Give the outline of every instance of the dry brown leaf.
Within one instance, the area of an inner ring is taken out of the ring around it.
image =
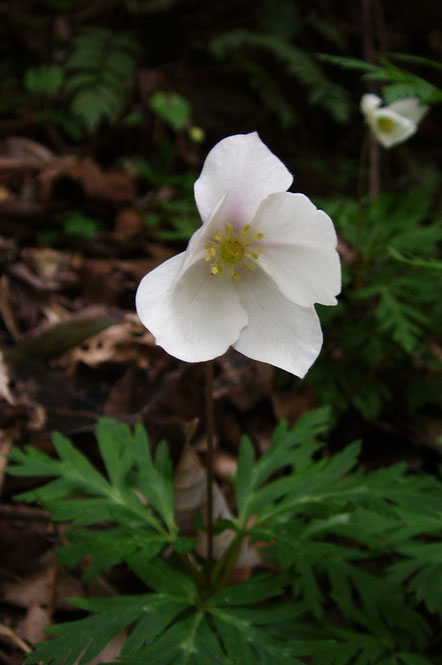
[[[0,430],[0,495],[1,497],[5,469],[8,462],[7,456],[8,456],[16,439],[19,429],[18,423],[16,423],[10,427],[2,430]]]
[[[22,252],[23,260],[31,266],[33,270],[40,278],[47,279],[57,279],[57,282],[73,282],[74,273],[72,265],[75,260],[75,255],[47,247],[33,247],[25,248]]]
[[[288,421],[289,425],[293,425],[296,421],[303,413],[312,409],[316,406],[315,390],[311,387],[301,388],[296,387],[283,391],[272,391],[271,396],[275,416],[278,421],[284,419]]]
[[[11,643],[20,649],[25,653],[30,653],[32,650],[13,630],[4,624],[0,622],[0,639],[5,638],[10,643]]]
[[[263,363],[258,363],[233,350],[231,350],[215,361],[222,367],[222,371],[214,383],[214,399],[219,399],[226,396],[241,410],[251,409],[267,396],[271,388],[274,372],[274,368],[270,365]]]
[[[238,463],[237,459],[234,455],[220,451],[216,455],[214,462],[214,470],[216,474],[220,477],[224,479],[235,475],[237,470]]]
[[[56,578],[55,589],[53,591],[54,577],[54,571],[52,563],[27,576],[22,577],[18,580],[7,581],[2,584],[1,601],[19,607],[28,608],[34,605],[49,607],[52,596],[54,599],[54,609],[71,610],[75,609],[66,600],[71,597],[81,597],[85,596],[82,583],[64,569],[59,570]]]
[[[183,448],[182,454],[177,466],[174,477],[175,499],[175,516],[177,523],[184,532],[192,532],[195,519],[198,512],[205,516],[206,508],[206,473],[198,457],[190,445],[186,443]],[[232,520],[234,516],[230,509],[224,496],[216,482],[213,489],[213,519],[225,519]],[[258,552],[247,543],[243,543],[235,568],[250,568],[262,562]],[[235,535],[232,530],[226,530],[214,537],[213,546],[214,559],[219,560],[232,541]],[[201,556],[205,556],[207,550],[206,533],[199,533],[197,550]]]
[[[0,313],[4,323],[9,333],[14,340],[17,340],[21,334],[17,319],[16,313],[12,297],[10,280],[8,275],[4,274],[1,279],[0,284]],[[1,366],[0,371],[1,373]]]
[[[53,153],[40,143],[24,137],[9,137],[4,141],[0,147],[0,171],[6,172],[29,169],[39,169],[44,167],[54,159]]]
[[[94,368],[109,361],[134,364],[145,369],[149,366],[149,358],[148,349],[155,345],[155,341],[152,335],[143,327],[135,313],[124,313],[122,322],[112,326],[95,335],[88,338],[86,342],[68,351],[58,358],[55,364],[61,367],[70,367],[74,364],[81,362]]]
[[[47,640],[47,635],[44,630],[49,627],[51,623],[47,609],[43,608],[38,604],[34,603],[29,606],[25,616],[19,623],[16,630],[17,634],[31,644]]]
[[[73,155],[53,159],[39,174],[40,194],[43,201],[49,201],[52,197],[53,192],[57,182],[61,179],[68,179],[79,185],[83,190],[87,198],[102,200],[117,204],[132,201],[136,195],[136,190],[133,176],[125,170],[114,170],[106,172],[89,159],[81,159]]]
[[[145,230],[146,226],[140,214],[131,208],[123,208],[118,211],[115,220],[115,222],[113,231],[114,235],[120,238],[130,238],[134,236],[137,236]]]
[[[16,404],[16,399],[13,394],[10,385],[11,379],[8,367],[5,361],[3,352],[0,350],[0,397],[3,397],[9,404],[14,405]]]
[[[5,361],[13,363],[16,358],[45,359],[57,356],[103,330],[118,323],[118,319],[102,307],[86,308],[77,314],[71,316],[65,320],[60,321],[51,326],[46,326],[41,330],[37,330],[23,338],[11,349],[5,355]]]

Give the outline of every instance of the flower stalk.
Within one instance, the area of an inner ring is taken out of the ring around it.
[[[207,544],[206,579],[208,588],[211,583],[213,560],[213,470],[214,428],[213,387],[213,361],[206,361],[206,384],[205,388],[206,408],[206,433],[207,447],[206,470],[206,512]]]

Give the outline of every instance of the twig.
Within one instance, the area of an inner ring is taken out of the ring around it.
[[[32,650],[17,634],[4,624],[0,623],[0,635],[3,635],[7,637],[17,646],[26,653],[30,653]]]

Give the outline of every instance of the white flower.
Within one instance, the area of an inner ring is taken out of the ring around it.
[[[331,220],[325,212],[318,210],[305,195],[286,192],[293,178],[283,164],[264,144],[256,133],[231,136],[219,142],[209,153],[194,188],[196,203],[203,223],[191,238],[186,251],[166,261],[142,279],[136,295],[136,306],[140,320],[169,354],[189,362],[205,361],[220,356],[231,346],[248,357],[271,364],[303,377],[318,355],[322,344],[322,332],[313,304],[335,305],[341,283],[336,234]]]
[[[410,97],[396,100],[386,107],[381,107],[382,101],[377,95],[371,94],[364,94],[361,100],[361,110],[371,130],[379,143],[386,148],[391,147],[406,140],[416,132],[418,124],[428,110],[427,106],[422,105],[417,97]]]

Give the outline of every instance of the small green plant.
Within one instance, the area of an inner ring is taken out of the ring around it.
[[[299,121],[295,108],[288,100],[275,78],[260,61],[259,54],[263,53],[276,59],[284,68],[288,75],[307,88],[307,96],[309,104],[323,106],[337,122],[344,122],[349,119],[351,105],[349,96],[345,89],[327,78],[316,59],[303,49],[296,46],[288,39],[279,34],[269,34],[242,29],[235,29],[224,33],[213,39],[209,45],[211,53],[217,58],[230,59],[238,69],[247,75],[250,85],[266,106],[277,116],[282,127],[288,129]]]
[[[393,405],[398,396],[413,408],[426,403],[439,403],[436,378],[440,363],[435,346],[428,343],[441,324],[441,310],[438,304],[441,264],[438,258],[438,244],[442,238],[442,223],[431,211],[431,191],[426,187],[415,187],[400,196],[395,192],[385,193],[375,200],[367,200],[360,204],[349,198],[337,197],[320,202],[334,220],[340,236],[353,253],[351,259],[343,262],[344,296],[335,310],[321,308],[320,315],[325,325],[329,324],[328,338],[335,338],[328,353],[323,353],[306,380],[314,385],[320,398],[340,409],[356,408],[368,419],[376,418],[383,409]]]
[[[76,237],[86,239],[93,239],[97,234],[105,229],[103,222],[78,211],[66,211],[61,225],[61,229],[46,229],[38,233],[38,238],[39,242],[51,244],[59,241],[67,237]]]
[[[426,80],[399,67],[390,60],[383,58],[379,60],[379,65],[352,58],[322,54],[318,56],[323,60],[339,66],[364,72],[362,79],[385,82],[383,89],[384,100],[388,104],[401,97],[419,97],[422,103],[428,105],[442,103],[442,90]],[[396,59],[440,69],[440,63],[435,62],[428,59],[399,54],[395,54]]]
[[[61,89],[64,79],[64,71],[62,67],[54,65],[49,66],[45,65],[42,65],[38,67],[33,67],[27,70],[24,77],[24,84],[26,91],[32,94],[46,96],[52,96]]]
[[[195,172],[189,171],[179,175],[170,174],[170,165],[174,158],[174,147],[166,138],[162,143],[158,154],[151,164],[142,158],[136,158],[125,160],[125,164],[136,171],[141,178],[149,182],[154,189],[145,205],[144,219],[149,230],[158,240],[177,242],[188,241],[201,224],[201,220],[195,208],[193,193],[193,186],[195,179]],[[167,198],[160,195],[161,186],[167,186],[174,195]]]
[[[70,97],[70,106],[72,114],[80,119],[89,133],[93,133],[104,120],[113,121],[118,117],[127,102],[131,83],[134,77],[136,61],[140,51],[139,44],[129,32],[115,32],[105,28],[84,28],[75,40],[73,50],[65,66],[66,78],[64,89]]]
[[[173,471],[166,442],[159,443],[153,456],[145,430],[138,424],[133,433],[127,425],[103,418],[98,424],[96,436],[105,471],[101,474],[69,440],[57,433],[52,437],[58,460],[30,447],[11,451],[9,473],[18,476],[53,478],[42,486],[19,495],[17,500],[41,503],[57,521],[70,523],[65,545],[57,551],[60,562],[72,568],[88,558],[83,577],[91,579],[120,563],[127,564],[145,588],[139,595],[105,598],[73,599],[71,604],[89,614],[85,618],[53,626],[47,631],[57,639],[41,643],[26,657],[26,664],[85,665],[98,655],[110,639],[125,628],[129,632],[118,661],[123,663],[169,665],[260,664],[300,665],[306,655],[314,665],[354,665],[428,665],[432,642],[436,638],[442,563],[440,511],[441,489],[437,481],[429,475],[408,475],[404,463],[373,472],[355,471],[360,444],[355,443],[334,456],[321,456],[321,437],[330,428],[330,410],[320,409],[305,414],[292,429],[282,422],[276,428],[270,448],[256,461],[253,443],[245,436],[239,449],[238,470],[232,481],[238,517],[215,523],[216,532],[230,530],[234,537],[212,570],[209,580],[203,570],[204,559],[197,553],[198,537],[182,536],[174,516]],[[258,543],[262,565],[248,581],[232,586],[230,578],[243,542]]]
[[[171,93],[157,92],[150,98],[149,103],[151,110],[176,132],[181,130],[189,124],[191,113],[191,106],[188,100],[184,97],[176,93]]]
[[[95,237],[95,235],[103,229],[103,224],[97,219],[87,216],[80,212],[74,211],[68,211],[65,216],[62,229],[64,234],[68,236],[77,236],[88,239]]]

